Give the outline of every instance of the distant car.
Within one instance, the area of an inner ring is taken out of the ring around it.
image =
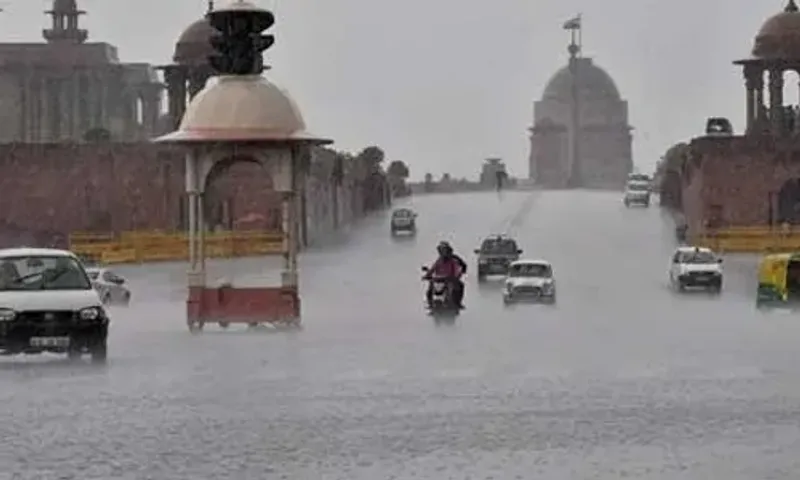
[[[527,300],[548,303],[556,303],[556,286],[551,263],[544,260],[518,260],[510,264],[506,278],[503,299],[505,304],[510,304],[522,300]]]
[[[672,257],[669,273],[671,285],[679,291],[683,291],[688,288],[699,287],[715,292],[721,292],[723,283],[722,259],[709,249],[704,247],[682,246],[677,249]]]
[[[707,136],[718,137],[731,137],[733,134],[733,128],[731,122],[727,118],[721,117],[712,117],[707,119],[705,132]]]
[[[624,194],[623,202],[626,207],[630,207],[632,205],[641,205],[645,207],[650,207],[651,187],[649,182],[632,180],[627,182]]]
[[[95,267],[91,267],[86,269],[94,287],[97,291],[104,305],[129,305],[131,298],[131,293],[127,287],[125,279],[107,268]]]
[[[518,246],[517,242],[513,239],[505,235],[497,234],[488,237],[483,240],[480,248],[474,251],[478,256],[478,280],[483,281],[488,275],[506,275],[510,264],[518,260],[523,252]]]
[[[414,235],[416,232],[416,220],[417,214],[409,208],[400,208],[393,211],[390,223],[390,230],[392,235],[402,232]]]
[[[32,354],[45,352],[66,353],[69,358],[78,358],[88,352],[96,363],[106,361],[109,319],[81,261],[73,253],[63,250],[39,248],[0,249],[0,353],[10,355],[23,353]]]
[[[630,173],[627,178],[628,183],[629,182],[645,182],[649,183],[651,182],[651,178],[647,174],[637,173]]]

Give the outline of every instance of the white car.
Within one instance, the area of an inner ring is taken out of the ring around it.
[[[633,205],[641,205],[647,207],[650,205],[651,189],[651,185],[648,181],[632,180],[627,182],[624,194],[623,202],[627,208]]]
[[[46,352],[67,353],[70,358],[78,358],[84,353],[90,353],[94,362],[105,362],[109,319],[102,305],[101,300],[78,257],[69,251],[37,248],[0,249],[0,352],[7,355]]]
[[[544,260],[518,260],[510,263],[504,286],[503,299],[505,304],[510,304],[521,300],[525,300],[548,303],[556,303],[556,285],[551,264]]]
[[[672,257],[669,273],[671,285],[680,291],[693,287],[705,288],[714,292],[722,291],[723,279],[722,260],[710,248],[685,246],[677,249]]]
[[[131,293],[125,284],[126,280],[122,277],[107,268],[93,267],[88,267],[86,270],[103,303],[107,305],[111,304],[128,306],[131,299]]]

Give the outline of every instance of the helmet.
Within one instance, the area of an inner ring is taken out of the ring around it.
[[[445,256],[452,255],[453,251],[452,247],[449,243],[445,241],[441,241],[437,246],[437,250],[440,255]]]

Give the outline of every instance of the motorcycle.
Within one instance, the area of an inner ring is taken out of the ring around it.
[[[449,278],[437,277],[432,276],[428,267],[422,267],[422,271],[426,273],[422,280],[430,282],[432,291],[431,300],[428,309],[431,314],[446,314],[457,315],[461,309],[456,305],[454,299],[454,279]]]

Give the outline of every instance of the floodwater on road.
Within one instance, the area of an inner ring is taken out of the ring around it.
[[[291,334],[208,329],[201,335],[189,335],[184,321],[185,266],[176,264],[117,268],[128,279],[135,295],[130,309],[114,308],[108,366],[75,365],[54,357],[11,358],[0,361],[0,479],[340,479],[344,480],[413,479],[795,479],[800,471],[800,323],[794,315],[758,313],[754,307],[755,257],[726,257],[723,295],[675,294],[667,286],[667,269],[674,244],[672,226],[658,209],[625,209],[618,193],[553,191],[420,196],[406,203],[419,212],[419,234],[414,239],[392,240],[385,213],[365,221],[343,242],[304,254],[301,267],[305,329]],[[474,250],[484,235],[496,232],[513,234],[528,257],[552,261],[557,279],[558,305],[503,305],[498,281],[478,285],[472,270],[467,279],[466,309],[453,326],[437,326],[424,314],[420,266],[433,261],[438,240],[448,239],[475,270]],[[246,284],[277,265],[275,259],[212,262],[212,276]]]

